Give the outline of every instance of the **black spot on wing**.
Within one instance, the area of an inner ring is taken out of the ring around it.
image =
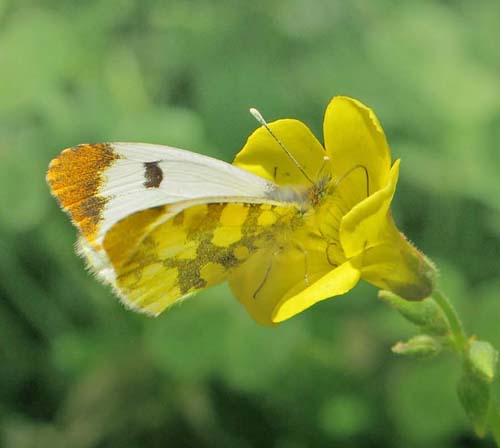
[[[145,172],[144,174],[145,178],[144,185],[147,188],[158,188],[163,180],[163,172],[159,165],[158,161],[153,162],[145,162],[144,165]]]

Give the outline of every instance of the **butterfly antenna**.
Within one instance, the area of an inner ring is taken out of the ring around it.
[[[295,165],[309,182],[313,185],[315,185],[315,183],[306,172],[303,167],[286,147],[273,132],[268,124],[265,120],[260,112],[255,108],[250,108],[249,111],[260,124],[265,127],[265,128],[274,139],[285,152]]]

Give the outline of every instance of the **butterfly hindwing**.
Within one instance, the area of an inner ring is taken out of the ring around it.
[[[210,203],[188,207],[169,219],[169,205],[139,212],[128,217],[113,226],[106,235],[103,246],[115,274],[114,285],[125,304],[134,309],[156,315],[175,302],[189,295],[226,279],[232,272],[258,253],[272,251],[293,229],[300,212],[294,205],[280,206],[246,203]]]

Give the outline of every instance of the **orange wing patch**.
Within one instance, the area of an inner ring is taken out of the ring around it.
[[[103,209],[108,199],[98,194],[104,178],[102,173],[121,157],[107,144],[82,144],[65,150],[51,162],[47,175],[47,180],[54,195],[62,207],[69,215],[81,233],[90,243],[94,240],[100,222]]]
[[[116,273],[116,286],[124,302],[133,308],[153,314],[158,314],[179,299],[224,280],[231,272],[260,250],[280,244],[279,240],[286,237],[299,218],[298,208],[293,207],[274,207],[269,205],[234,203],[218,203],[194,206],[184,210],[163,223],[162,218],[168,211],[168,207],[160,207],[136,213],[115,224],[106,235],[103,246]],[[275,208],[280,209],[272,225],[265,226],[259,225],[259,218],[264,213],[273,213]]]

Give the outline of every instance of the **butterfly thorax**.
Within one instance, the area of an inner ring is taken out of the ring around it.
[[[291,233],[287,237],[288,241],[304,242],[300,244],[306,248],[311,246],[318,247],[319,252],[326,253],[330,264],[339,264],[342,260],[343,254],[340,248],[339,235],[340,222],[346,211],[346,205],[344,199],[339,193],[337,182],[330,175],[319,178],[310,188],[295,188],[296,194],[301,197],[300,210],[297,218],[292,221],[293,228]]]
[[[317,208],[321,206],[324,201],[326,196],[329,189],[329,186],[331,182],[331,177],[327,176],[323,176],[309,188],[308,192],[309,196],[309,202],[313,208]]]

